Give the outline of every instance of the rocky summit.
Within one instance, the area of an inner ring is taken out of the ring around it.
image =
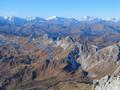
[[[119,86],[120,82],[119,78],[120,72],[120,29],[119,25],[120,21],[106,20],[93,18],[88,20],[89,19],[82,19],[79,21],[73,18],[69,18],[56,17],[45,19],[37,17],[33,18],[28,18],[24,19],[16,17],[0,17],[0,90],[119,90]]]

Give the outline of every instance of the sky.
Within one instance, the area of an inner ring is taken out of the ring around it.
[[[66,17],[81,18],[79,17],[89,16],[106,17],[120,17],[120,0],[0,0],[0,16],[12,16],[27,17],[31,17],[36,16],[45,18],[53,16]]]

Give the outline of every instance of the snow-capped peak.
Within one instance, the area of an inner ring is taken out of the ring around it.
[[[49,20],[57,18],[57,16],[54,16],[46,18],[46,20]]]
[[[28,21],[35,20],[39,17],[26,17],[25,19]]]
[[[14,16],[5,16],[4,19],[6,19],[10,21],[14,20],[16,17]]]
[[[95,17],[88,16],[84,16],[83,19],[93,19]]]
[[[115,17],[106,17],[108,18],[105,17],[100,19],[103,19],[101,20],[109,21],[118,22],[120,19]]]
[[[85,16],[83,17],[82,17],[78,20],[81,21],[90,21],[96,19],[100,19],[98,17],[92,16]]]
[[[14,16],[6,16],[4,17],[3,17],[6,22],[13,24],[20,25],[24,25],[22,24],[26,23],[26,20],[22,18]]]
[[[26,17],[25,20],[29,22],[30,21],[35,21],[42,22],[46,20],[44,18],[36,17]]]

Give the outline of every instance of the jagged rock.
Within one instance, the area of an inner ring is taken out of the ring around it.
[[[89,71],[89,73],[93,73],[94,76],[98,79],[105,76],[105,75],[109,74],[112,75],[116,70],[116,74],[119,70],[117,70],[120,64],[119,61],[119,52],[120,54],[119,46],[116,44],[112,44],[114,45],[111,45],[107,47],[103,48],[99,50],[87,60],[87,62],[89,66],[88,65],[87,71]],[[104,70],[103,68],[104,66]]]
[[[120,77],[118,76],[110,76],[108,75],[103,78],[97,81],[94,81],[93,85],[94,83],[93,90],[119,90],[120,88]]]
[[[86,69],[89,65],[88,61],[90,57],[94,55],[97,51],[97,46],[86,44],[88,43],[84,43],[82,44],[77,44],[77,45],[79,48],[79,56],[80,56],[77,60],[81,65],[84,70],[86,70]]]

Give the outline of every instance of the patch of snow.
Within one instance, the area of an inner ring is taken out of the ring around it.
[[[57,16],[54,16],[46,18],[46,20],[49,20],[57,18]]]

